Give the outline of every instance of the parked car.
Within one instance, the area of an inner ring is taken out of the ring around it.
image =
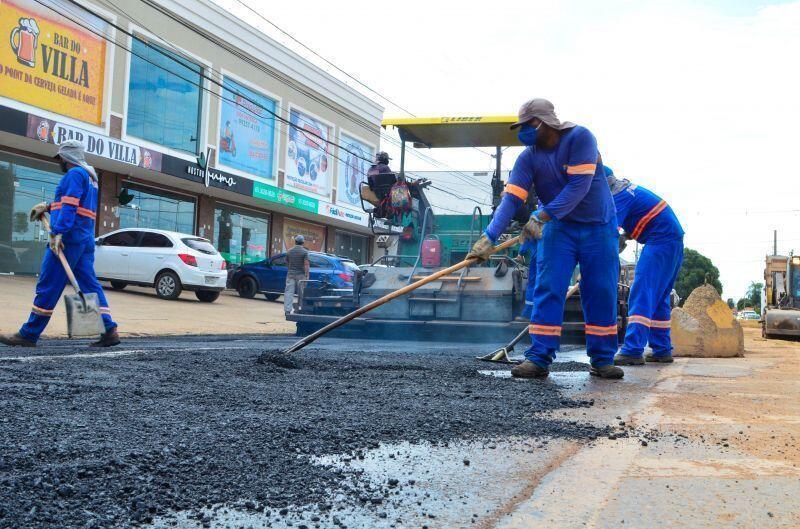
[[[738,313],[738,319],[743,320],[759,320],[760,318],[759,314],[756,312],[752,310],[745,310]]]
[[[197,298],[203,302],[214,302],[226,286],[227,274],[225,261],[210,242],[206,239],[192,235],[155,229],[133,228],[118,230],[96,239],[95,270],[99,279],[110,281],[113,290],[123,290],[128,284],[154,287],[158,298],[176,300],[183,290],[194,291]]]
[[[262,293],[268,301],[273,301],[283,294],[286,283],[287,269],[285,252],[259,262],[242,265],[234,274],[231,280],[232,287],[236,289],[240,296],[246,298],[253,298],[257,293]],[[352,289],[354,276],[360,270],[352,260],[324,253],[310,252],[310,279],[314,280],[327,281],[333,288],[342,289]]]

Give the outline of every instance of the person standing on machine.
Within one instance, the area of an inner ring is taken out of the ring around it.
[[[92,346],[97,347],[108,347],[120,344],[116,323],[112,320],[105,294],[94,272],[95,230],[95,221],[98,202],[98,178],[94,168],[86,163],[83,145],[77,140],[68,140],[60,144],[56,157],[64,174],[56,189],[54,201],[50,203],[39,203],[30,210],[30,221],[39,220],[49,211],[51,225],[48,248],[45,253],[36,287],[36,294],[28,321],[14,335],[0,335],[0,342],[12,346],[34,347],[49,322],[56,305],[67,283],[67,274],[58,256],[63,251],[83,293],[97,293],[100,304],[100,310],[106,331]]]
[[[621,378],[625,372],[612,364],[617,347],[617,286],[619,274],[618,235],[614,203],[605,178],[595,137],[587,128],[558,120],[552,103],[544,99],[532,99],[520,107],[519,118],[512,128],[521,128],[517,136],[527,148],[517,158],[502,199],[489,226],[468,255],[485,261],[517,209],[527,198],[533,185],[542,207],[533,212],[523,230],[522,239],[540,239],[537,251],[537,274],[530,331],[532,345],[525,353],[526,361],[512,369],[512,376],[527,378],[546,377],[560,344],[566,292],[576,264],[581,264],[581,298],[585,319],[587,352],[591,359],[591,374],[605,378]]]
[[[635,269],[634,280],[630,292],[626,335],[620,351],[615,357],[615,365],[644,365],[646,361],[652,362],[669,363],[673,361],[670,335],[671,319],[671,309],[670,296],[682,264],[684,231],[672,209],[666,202],[652,192],[625,179],[617,179],[610,168],[605,167],[606,178],[614,199],[618,222],[625,232],[620,235],[619,249],[620,253],[631,238],[644,246]],[[643,351],[649,341],[652,352],[643,357]]]

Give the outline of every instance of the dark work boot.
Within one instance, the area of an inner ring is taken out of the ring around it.
[[[604,365],[606,366],[596,367],[592,366],[590,370],[590,374],[601,378],[612,379],[621,379],[624,375],[624,371],[619,367],[612,365]]]
[[[664,363],[673,363],[673,357],[671,354],[667,355],[656,355],[651,352],[645,355],[645,359],[647,362]]]
[[[645,359],[641,356],[636,356],[620,354],[616,354],[614,358],[614,365],[619,366],[638,366],[645,365]]]
[[[36,347],[36,342],[31,341],[21,336],[18,332],[12,335],[0,335],[0,343],[10,346],[32,347]]]
[[[107,331],[101,335],[98,341],[91,343],[91,347],[109,347],[119,345],[121,342],[117,330],[117,326],[107,330]]]
[[[540,366],[537,364],[529,360],[525,360],[520,364],[514,367],[511,371],[512,376],[518,378],[546,378],[549,374],[549,370]]]

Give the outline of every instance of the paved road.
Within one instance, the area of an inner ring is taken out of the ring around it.
[[[215,303],[200,303],[192,292],[184,292],[178,300],[170,301],[157,298],[152,288],[130,287],[118,292],[103,284],[113,315],[123,336],[152,336],[206,334],[285,334],[294,332],[295,324],[285,321],[282,301],[267,302],[262,295],[252,299],[242,299],[234,291],[225,291]],[[31,277],[13,276],[1,276],[0,284],[0,332],[15,332],[28,316],[35,288],[35,279]],[[63,302],[59,302],[44,337],[58,338],[66,336],[66,323]]]
[[[800,476],[797,438],[800,419],[798,343],[765,342],[748,329],[745,359],[681,360],[672,365],[629,369],[623,381],[601,381],[587,375],[581,350],[561,355],[562,369],[546,381],[514,381],[501,368],[471,360],[484,349],[470,344],[416,344],[324,339],[299,353],[297,370],[255,363],[260,352],[290,345],[291,337],[201,337],[132,340],[113,351],[92,352],[62,340],[37,350],[0,350],[0,404],[6,412],[0,424],[0,484],[13,500],[0,510],[0,526],[126,527],[132,518],[149,527],[363,527],[743,527],[798,527]]]

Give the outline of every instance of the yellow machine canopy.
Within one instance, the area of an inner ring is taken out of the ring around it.
[[[398,129],[401,140],[414,142],[415,147],[442,148],[523,146],[518,139],[516,130],[510,130],[510,126],[517,121],[517,115],[507,116],[474,116],[452,117],[384,119],[382,123],[382,127],[393,126]]]

